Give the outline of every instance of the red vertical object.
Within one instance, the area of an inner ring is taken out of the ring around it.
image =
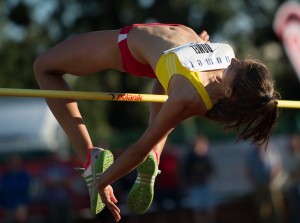
[[[277,11],[274,20],[273,24],[273,28],[275,32],[282,42],[286,52],[300,80],[300,4],[296,2],[288,2],[281,5]]]

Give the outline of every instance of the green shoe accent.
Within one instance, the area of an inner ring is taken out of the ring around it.
[[[98,179],[101,174],[114,162],[114,158],[112,153],[108,150],[105,150],[101,152],[95,162],[92,170],[92,174],[94,179]],[[102,201],[99,194],[97,189],[97,185],[95,185],[95,190],[96,190],[93,197],[92,207],[91,207],[94,214],[98,214],[104,209],[105,205]]]
[[[127,199],[127,203],[129,210],[136,214],[142,214],[146,212],[150,207],[153,200],[154,192],[154,185],[155,179],[158,173],[158,167],[156,157],[153,153],[150,153],[144,162],[137,167],[138,176],[129,194]]]

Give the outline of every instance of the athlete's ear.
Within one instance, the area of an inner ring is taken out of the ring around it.
[[[225,95],[226,97],[230,97],[232,93],[232,89],[231,88],[227,88],[225,91]]]
[[[199,35],[200,38],[205,42],[209,42],[209,36],[206,30],[203,30]]]

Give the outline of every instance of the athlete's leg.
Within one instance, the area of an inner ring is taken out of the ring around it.
[[[41,89],[70,90],[70,88],[62,76],[67,73],[78,76],[84,76],[104,69],[111,68],[119,70],[123,70],[121,59],[117,43],[118,30],[112,30],[110,31],[100,31],[83,34],[65,41],[52,48],[37,58],[34,64],[34,70],[37,81]],[[45,99],[54,115],[69,137],[78,154],[80,160],[85,163],[87,159],[87,149],[93,146],[89,135],[78,108],[75,100],[55,99]]]
[[[70,90],[70,88],[62,76],[67,73],[78,76],[83,76],[109,68],[113,68],[119,70],[123,70],[121,59],[117,43],[118,30],[100,31],[83,34],[63,42],[52,48],[37,58],[34,64],[34,70],[37,81],[41,89],[66,90]],[[91,208],[92,213],[97,214],[104,208],[104,204],[101,200],[96,187],[97,183],[97,177],[111,165],[113,161],[113,157],[110,151],[97,148],[93,148],[92,142],[82,118],[75,100],[55,99],[46,99],[49,107],[60,124],[66,132],[75,148],[79,158],[84,165],[85,168],[82,174],[86,182],[89,189]],[[116,202],[116,198],[112,201]]]

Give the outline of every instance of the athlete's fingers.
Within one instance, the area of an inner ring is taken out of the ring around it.
[[[204,37],[202,38],[205,39],[208,37],[209,37],[209,36],[206,30],[204,30],[200,33],[200,37]]]
[[[106,206],[110,212],[111,212],[113,216],[116,221],[117,222],[121,220],[120,209],[112,202],[108,202],[106,205]]]
[[[110,185],[101,190],[99,190],[99,194],[103,203],[104,203],[109,210],[110,211],[117,222],[121,219],[120,210],[115,203],[117,202],[117,200],[114,195],[112,187]]]
[[[209,42],[209,36],[206,30],[203,30],[199,35],[199,37],[203,39],[205,42]]]
[[[113,203],[117,203],[118,201],[115,196],[114,193],[110,193],[112,194],[109,196],[111,196],[111,200]]]

